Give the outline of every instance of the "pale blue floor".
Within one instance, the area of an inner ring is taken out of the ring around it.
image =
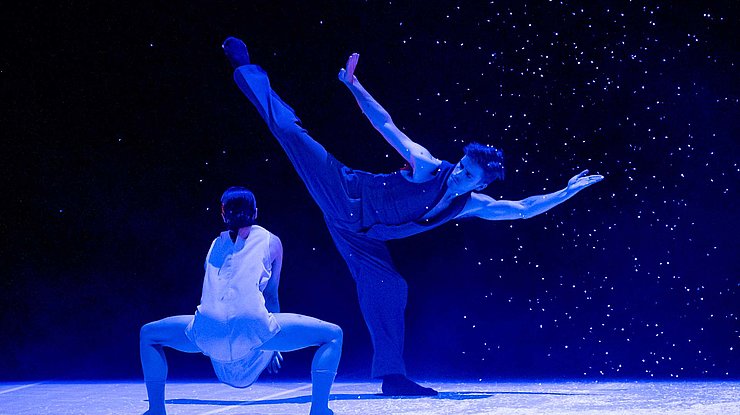
[[[469,382],[426,382],[441,392],[437,398],[391,398],[378,396],[379,383],[339,382],[334,387],[330,406],[337,415],[402,414],[436,415],[461,414],[710,414],[728,415],[740,414],[740,382],[505,382],[491,383]],[[147,409],[145,389],[142,382],[40,382],[36,383],[0,383],[0,414],[4,415],[141,414]],[[297,382],[258,383],[247,389],[235,389],[218,383],[196,382],[171,382],[167,389],[167,410],[170,415],[199,415],[222,414],[226,415],[267,414],[284,415],[309,414],[310,384]]]

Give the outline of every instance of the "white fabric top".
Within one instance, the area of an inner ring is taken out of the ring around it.
[[[268,230],[256,225],[252,225],[246,240],[239,237],[233,242],[227,230],[214,240],[207,256],[201,303],[197,308],[194,319],[186,330],[187,336],[200,348],[202,352],[217,361],[230,362],[242,358],[274,336],[280,329],[272,314],[267,311],[262,293],[272,274],[272,259],[270,253],[270,240],[273,236]]]

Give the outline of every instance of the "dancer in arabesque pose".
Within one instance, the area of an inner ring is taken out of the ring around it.
[[[309,135],[294,112],[272,89],[265,71],[251,63],[247,48],[241,40],[232,37],[224,40],[223,49],[234,70],[234,81],[255,107],[284,150],[311,195],[323,212],[326,224],[338,250],[345,260],[355,281],[361,310],[370,334],[374,349],[372,376],[383,379],[382,390],[385,395],[437,395],[436,391],[419,385],[407,378],[403,357],[404,329],[404,314],[407,297],[407,284],[394,266],[385,241],[403,238],[437,227],[453,219],[476,217],[489,220],[508,220],[529,218],[542,213],[567,200],[583,189],[604,179],[602,175],[588,175],[588,169],[572,177],[562,190],[516,201],[496,200],[480,192],[492,181],[504,179],[503,153],[494,147],[473,143],[465,145],[463,158],[456,165],[437,158],[398,129],[387,112],[363,87],[354,74],[359,55],[353,53],[339,73],[339,79],[352,93],[364,114],[386,140],[407,162],[407,167],[389,174],[375,174],[349,168],[337,160]]]

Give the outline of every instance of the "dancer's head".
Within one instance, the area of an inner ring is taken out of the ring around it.
[[[229,230],[236,231],[241,228],[254,225],[257,215],[256,201],[252,192],[243,187],[234,186],[226,190],[221,198],[221,211],[224,222]]]
[[[494,147],[479,144],[474,142],[466,145],[464,149],[465,155],[457,164],[448,179],[448,187],[452,190],[460,194],[475,190],[479,191],[484,189],[487,185],[495,180],[503,180],[504,176],[503,157],[503,152]]]

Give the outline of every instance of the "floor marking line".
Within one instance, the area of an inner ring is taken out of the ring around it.
[[[0,394],[3,394],[19,390],[38,385],[43,383],[45,382],[39,382],[31,384],[25,385],[24,385],[9,389],[0,391]]]
[[[309,384],[289,390],[276,393],[253,400],[243,404],[234,405],[223,408],[201,413],[197,415],[208,415],[215,414],[227,411],[232,409],[251,404],[251,403],[263,401],[279,397],[281,396],[308,389],[313,385]]]

